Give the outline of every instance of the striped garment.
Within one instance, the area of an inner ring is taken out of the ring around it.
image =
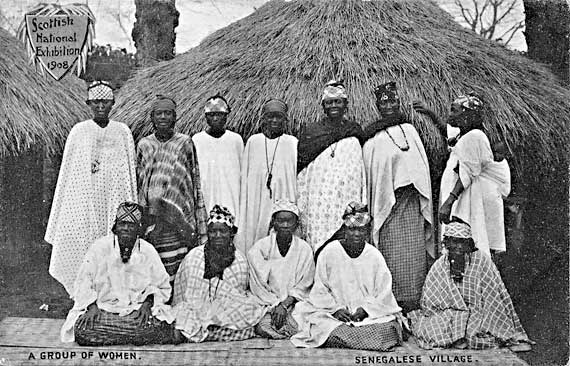
[[[176,227],[165,222],[163,222],[161,231],[153,230],[148,236],[147,240],[155,247],[170,278],[170,283],[174,283],[175,276],[180,264],[188,252],[189,251],[188,244],[183,239]]]
[[[242,330],[236,330],[229,328],[221,327],[214,325],[210,325],[208,328],[208,335],[204,341],[236,341],[249,339],[256,337],[255,332],[253,327],[249,327]]]
[[[416,189],[412,185],[396,190],[396,201],[388,217],[380,229],[379,233],[378,248],[384,257],[392,275],[393,285],[392,290],[399,305],[406,311],[411,310],[418,307],[427,270],[427,261],[425,245],[424,218],[421,213],[419,195]]]
[[[103,346],[129,344],[137,345],[154,344],[165,344],[173,342],[173,333],[174,327],[164,321],[161,321],[153,317],[149,319],[151,324],[141,327],[135,317],[138,312],[133,312],[126,316],[120,316],[117,314],[101,310],[99,320],[95,322],[93,328],[79,328],[77,325],[80,319],[84,318],[85,314],[78,318],[74,327],[75,339],[78,344],[82,346]]]
[[[197,157],[194,145],[189,136],[175,132],[173,137],[165,142],[160,142],[154,134],[142,139],[137,146],[137,178],[139,189],[139,203],[153,211],[160,228],[149,236],[149,240],[155,245],[170,275],[174,275],[180,262],[187,250],[204,242],[207,236],[207,214],[200,186],[200,176]]]
[[[337,348],[345,348],[385,352],[402,343],[402,328],[396,319],[386,323],[368,325],[357,327],[343,324],[334,329],[322,347]]]
[[[524,341],[529,341],[516,313],[510,297],[501,279],[497,269],[488,256],[481,251],[476,251],[470,254],[471,259],[466,262],[465,274],[461,282],[454,282],[451,277],[448,259],[446,253],[434,263],[427,276],[421,301],[421,310],[417,310],[408,314],[412,331],[420,347],[427,349],[435,347],[448,347],[458,340],[465,339],[469,348],[476,349],[495,348],[506,343]]]

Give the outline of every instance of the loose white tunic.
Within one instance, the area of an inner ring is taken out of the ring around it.
[[[323,344],[335,328],[344,323],[334,318],[332,314],[342,308],[346,309],[352,314],[361,306],[369,315],[362,322],[351,322],[355,326],[384,323],[395,319],[401,310],[392,293],[392,278],[382,254],[370,244],[366,244],[362,254],[356,258],[349,257],[339,241],[333,241],[324,248],[320,255],[316,266],[315,281],[308,300],[297,304],[293,313],[293,317],[299,325],[300,332],[291,338],[292,343],[299,347],[317,347]]]
[[[240,135],[231,131],[227,131],[219,138],[214,137],[203,131],[194,135],[192,138],[196,148],[198,159],[201,181],[201,187],[203,194],[205,206],[208,212],[217,204],[227,207],[235,216],[239,214],[240,183],[241,163],[244,147],[243,141]]]
[[[247,255],[250,271],[250,286],[252,293],[262,300],[264,304],[274,307],[289,296],[293,296],[300,301],[306,299],[313,284],[315,268],[312,249],[305,241],[294,235],[288,253],[283,257],[279,251],[274,231],[270,235],[256,242]]]
[[[238,233],[234,241],[238,249],[245,255],[256,241],[268,235],[273,201],[284,199],[296,203],[297,184],[296,180],[297,148],[298,139],[293,136],[284,134],[279,138],[271,139],[260,133],[250,137],[246,145],[242,161],[240,207],[240,212],[237,224],[238,228]],[[271,184],[272,196],[267,186],[267,181],[270,169],[272,176]],[[274,166],[271,171],[272,161]]]
[[[125,316],[139,309],[146,298],[150,295],[154,295],[154,304],[152,308],[152,315],[158,319],[172,323],[174,318],[169,306],[164,304],[170,298],[171,288],[168,275],[157,252],[151,244],[140,238],[135,245],[128,263],[122,263],[119,246],[115,241],[115,235],[111,234],[95,241],[86,254],[78,274],[74,292],[72,296],[74,303],[61,330],[61,340],[66,343],[75,341],[74,332],[74,325],[78,318],[86,312],[88,306],[95,302],[101,310]]]
[[[77,124],[73,127],[67,139],[45,236],[45,240],[53,246],[50,264],[49,273],[62,284],[70,295],[74,293],[73,284],[88,247],[97,239],[110,233],[119,204],[125,201],[137,202],[137,192],[134,142],[129,128],[123,123],[112,121],[104,128],[99,127],[92,119]]]

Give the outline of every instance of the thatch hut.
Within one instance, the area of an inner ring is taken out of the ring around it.
[[[554,212],[546,226],[553,228],[551,246],[567,249],[567,160],[569,142],[567,118],[570,114],[570,92],[561,86],[553,75],[540,65],[492,41],[484,39],[459,25],[432,1],[418,0],[335,1],[319,0],[303,0],[294,1],[272,0],[254,13],[210,35],[198,46],[172,60],[140,71],[121,88],[115,109],[115,118],[130,124],[136,140],[152,132],[147,109],[156,93],[170,94],[178,101],[178,129],[190,135],[205,128],[202,107],[205,99],[218,91],[227,96],[233,109],[228,126],[246,138],[259,130],[259,111],[264,101],[271,97],[283,98],[290,106],[289,132],[297,135],[302,125],[315,121],[321,112],[319,100],[323,84],[331,78],[343,78],[349,90],[351,116],[364,125],[378,118],[371,90],[376,84],[394,79],[400,86],[404,111],[420,131],[432,159],[443,146],[431,122],[412,111],[411,101],[422,100],[442,117],[447,115],[450,103],[455,96],[471,91],[478,92],[487,103],[485,128],[492,141],[504,140],[514,155],[511,166],[517,173],[515,190],[534,201],[533,212],[544,220],[542,213]],[[535,221],[528,224],[533,234],[543,223]],[[559,167],[565,167],[553,182],[552,171],[560,171]],[[538,254],[546,247],[534,245]]]
[[[493,139],[505,140],[516,156],[516,167],[519,172],[529,164],[537,167],[563,156],[569,138],[562,132],[567,127],[562,116],[570,115],[569,92],[558,85],[554,76],[536,63],[498,44],[480,37],[459,25],[433,2],[420,0],[336,1],[319,0],[287,1],[273,0],[259,8],[255,13],[212,34],[198,46],[172,60],[140,71],[120,91],[114,117],[131,125],[136,139],[152,132],[147,113],[149,104],[156,93],[166,93],[174,96],[178,102],[179,130],[192,134],[206,127],[201,108],[205,99],[218,91],[227,96],[233,106],[229,126],[246,138],[259,129],[258,112],[263,102],[270,97],[280,97],[289,103],[291,120],[289,131],[297,134],[302,124],[314,122],[321,111],[319,99],[323,83],[334,77],[343,78],[349,89],[351,116],[365,125],[377,117],[371,89],[384,80],[396,80],[400,86],[405,110],[419,128],[424,138],[436,146],[435,131],[429,122],[412,112],[410,105],[413,100],[422,100],[444,117],[454,96],[472,90],[482,95],[489,105],[486,127]]]
[[[67,134],[76,122],[89,118],[89,110],[85,103],[85,85],[80,79],[70,76],[59,82],[39,74],[28,63],[28,58],[22,44],[14,37],[4,30],[0,29],[0,46],[4,51],[0,53],[0,216],[0,248],[2,252],[0,265],[10,265],[19,263],[34,250],[33,245],[41,241],[43,237],[45,216],[48,209],[45,204],[53,193],[53,187],[57,178],[57,168],[53,171],[49,171],[49,163],[61,155]],[[44,180],[44,173],[48,173],[50,179]]]

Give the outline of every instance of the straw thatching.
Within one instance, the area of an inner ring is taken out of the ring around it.
[[[85,83],[74,76],[67,76],[58,82],[47,76],[43,76],[37,73],[33,66],[29,66],[27,56],[22,44],[5,30],[0,29],[0,45],[3,50],[0,55],[0,156],[20,153],[34,145],[45,146],[50,153],[57,153],[63,150],[65,139],[71,128],[76,122],[90,118],[90,113],[85,103]]]
[[[323,84],[332,78],[343,78],[349,90],[351,116],[365,126],[378,117],[371,91],[374,86],[387,80],[396,80],[401,90],[403,107],[427,143],[428,154],[436,152],[443,147],[432,123],[411,110],[412,100],[423,100],[442,117],[446,116],[453,97],[474,90],[488,102],[486,128],[492,140],[504,140],[515,155],[515,165],[519,172],[529,166],[539,168],[554,160],[565,160],[568,142],[566,117],[570,115],[570,92],[558,85],[554,76],[536,63],[491,41],[482,38],[455,23],[451,17],[432,2],[423,0],[333,1],[322,0],[284,1],[273,0],[261,7],[253,14],[207,37],[200,45],[170,61],[139,71],[121,90],[115,110],[115,118],[130,124],[137,140],[152,132],[148,114],[149,103],[157,93],[169,94],[178,101],[178,129],[190,135],[205,128],[202,106],[206,98],[218,92],[228,97],[233,109],[228,126],[246,138],[259,130],[259,110],[264,101],[271,97],[283,98],[290,106],[289,132],[297,134],[303,124],[314,122],[322,112],[319,100]]]

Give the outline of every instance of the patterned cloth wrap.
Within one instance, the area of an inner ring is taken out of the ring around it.
[[[367,225],[371,222],[372,218],[368,211],[367,205],[359,202],[353,201],[347,207],[342,217],[345,226],[350,228],[357,227],[362,227]]]
[[[140,225],[142,220],[143,210],[141,206],[136,203],[127,201],[122,203],[118,206],[115,222],[130,222],[135,224]]]
[[[113,90],[109,83],[105,81],[95,81],[89,85],[88,90],[88,94],[87,101],[100,100],[114,100]]]
[[[235,217],[230,211],[227,207],[221,206],[216,204],[209,213],[209,217],[207,223],[208,225],[212,223],[224,223],[233,230],[237,230],[235,223]]]
[[[470,349],[487,349],[521,341],[530,343],[517,315],[510,297],[497,269],[488,256],[480,251],[476,251],[471,254],[471,262],[465,269],[465,273],[461,282],[452,281],[447,254],[442,255],[431,268],[425,282],[421,303],[421,309],[408,314],[412,331],[420,348],[448,347],[457,341],[464,339]]]
[[[373,324],[357,327],[349,326],[344,324],[337,327],[333,331],[329,336],[323,347],[338,348],[344,348],[377,351],[385,352],[402,343],[402,327],[396,319],[386,323]]]
[[[391,81],[380,85],[375,88],[373,92],[377,99],[377,101],[383,101],[387,100],[394,101],[400,100],[397,92],[396,81]]]
[[[321,100],[321,102],[328,99],[335,99],[339,98],[343,99],[348,100],[348,96],[344,85],[342,81],[332,80],[326,83]]]
[[[204,107],[204,113],[216,113],[214,112],[226,113],[226,114],[230,112],[230,108],[229,106],[224,99],[217,95],[216,96],[209,98],[206,103]]]
[[[478,111],[482,109],[483,108],[483,104],[482,100],[478,97],[474,95],[470,94],[466,95],[462,95],[456,98],[451,104],[455,104],[459,105],[465,109],[476,111]]]
[[[261,115],[263,116],[269,113],[278,113],[285,117],[287,117],[288,113],[288,108],[287,104],[283,101],[278,99],[271,99],[264,104],[262,108]]]
[[[273,203],[271,216],[272,214],[272,216],[276,213],[282,211],[286,211],[294,213],[298,218],[300,214],[300,213],[299,209],[295,203],[290,201],[291,200],[283,199],[279,199]]]

